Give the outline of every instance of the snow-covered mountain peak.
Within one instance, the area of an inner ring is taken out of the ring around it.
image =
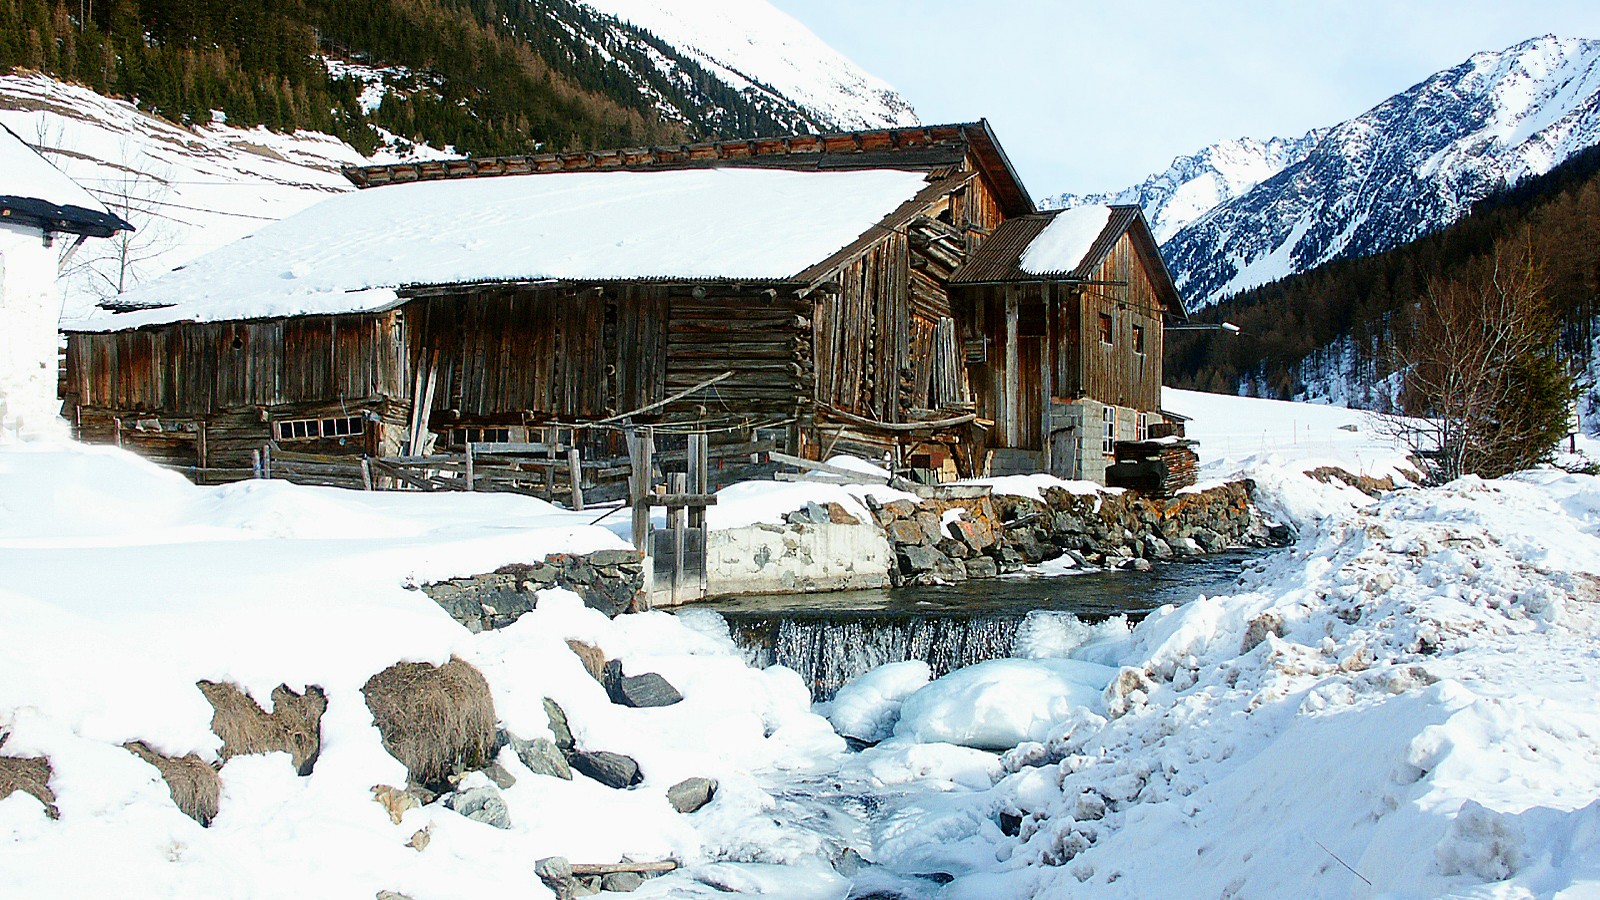
[[[774,94],[793,103],[824,128],[848,130],[919,124],[911,105],[887,83],[867,73],[796,20],[763,0],[580,0],[584,5],[652,32],[740,92],[757,95]]]
[[[1600,142],[1600,41],[1543,36],[1497,51],[1479,53],[1385,100],[1356,118],[1288,141],[1224,142],[1178,160],[1171,169],[1115,196],[1145,206],[1179,286],[1193,303],[1201,305],[1337,258],[1375,253],[1401,244],[1458,219],[1477,200],[1528,175],[1546,172],[1579,150]]]
[[[1139,184],[1111,193],[1082,195],[1067,193],[1045,199],[1041,205],[1047,208],[1068,208],[1087,205],[1136,203],[1143,207],[1157,241],[1164,241],[1218,205],[1244,193],[1291,164],[1304,159],[1323,132],[1316,130],[1297,138],[1239,138],[1218,142],[1190,155],[1176,157],[1166,171],[1151,176]]]

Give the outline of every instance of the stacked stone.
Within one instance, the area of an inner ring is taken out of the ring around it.
[[[641,552],[629,549],[608,549],[585,554],[555,554],[538,563],[507,565],[490,574],[454,579],[421,587],[454,618],[475,633],[505,627],[535,607],[538,590],[560,587],[578,594],[588,606],[611,616],[641,608],[644,602],[644,558]]]
[[[879,525],[883,527],[895,549],[898,565],[891,573],[891,582],[897,585],[958,582],[973,578],[985,578],[1020,569],[1026,561],[999,539],[1003,529],[994,504],[989,497],[972,500],[926,500],[919,504],[908,500],[898,500],[879,505],[869,497],[868,504]],[[961,510],[963,518],[945,525],[945,514],[952,509]]]
[[[1217,552],[1228,548],[1282,545],[1292,537],[1286,528],[1264,524],[1249,503],[1253,482],[1240,481],[1167,499],[1144,496],[1133,492],[1077,494],[1058,488],[1046,488],[1043,501],[1003,494],[972,500],[928,500],[918,504],[903,500],[873,506],[873,513],[893,544],[899,565],[892,575],[895,584],[927,584],[996,576],[1068,554],[1080,565],[1144,568],[1153,560]],[[945,524],[947,510],[961,509],[962,519]]]

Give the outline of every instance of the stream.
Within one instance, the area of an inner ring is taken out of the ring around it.
[[[1147,572],[1094,570],[1047,576],[1024,574],[941,586],[924,586],[804,595],[749,595],[698,603],[689,608],[714,611],[723,616],[735,641],[755,666],[784,665],[802,674],[816,702],[828,700],[841,685],[877,666],[912,659],[927,661],[936,677],[986,660],[1019,655],[1048,655],[1049,646],[1084,639],[1088,625],[1118,615],[1133,621],[1166,604],[1182,604],[1199,596],[1229,592],[1244,570],[1268,551],[1243,550],[1163,562]]]
[[[1061,656],[1088,638],[1091,625],[1119,615],[1136,622],[1160,606],[1233,591],[1245,570],[1260,564],[1271,551],[1242,550],[1162,562],[1149,572],[1095,570],[1058,575],[1047,568],[1012,576],[958,584],[805,595],[750,595],[693,604],[682,609],[714,611],[724,618],[732,637],[755,666],[784,665],[800,673],[810,686],[814,701],[828,701],[841,685],[880,664],[916,659],[928,662],[935,677],[987,660],[1016,655]],[[919,819],[960,821],[971,814],[968,787],[891,774],[912,761],[893,748],[856,749],[818,766],[768,770],[757,776],[771,803],[765,814],[798,845],[809,844],[848,881],[850,900],[933,900],[953,874],[916,863],[916,849],[908,850],[894,833]],[[731,887],[700,884],[681,896],[720,896]]]

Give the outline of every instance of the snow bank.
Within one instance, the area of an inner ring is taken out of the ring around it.
[[[1100,708],[1100,695],[1114,673],[1106,667],[1075,660],[1040,660],[998,659],[960,669],[924,687],[904,700],[894,735],[921,742],[944,742],[981,749],[1007,749],[1025,741],[1043,740],[1058,721],[1077,708]]]
[[[387,888],[424,900],[498,891],[509,877],[530,885],[529,860],[558,854],[582,861],[676,857],[688,864],[679,886],[720,879],[770,885],[783,881],[775,863],[819,862],[822,839],[800,828],[777,839],[758,771],[819,765],[844,751],[843,741],[810,708],[809,691],[792,671],[749,669],[718,620],[653,613],[610,621],[564,590],[541,592],[537,609],[501,631],[471,635],[411,584],[562,552],[622,546],[614,534],[537,500],[507,495],[372,494],[265,482],[201,489],[116,449],[29,444],[0,448],[0,683],[0,732],[8,733],[5,754],[49,756],[61,819],[49,821],[38,802],[20,793],[0,802],[0,861],[8,896],[369,896]],[[545,696],[562,704],[581,746],[633,755],[645,781],[629,791],[535,775],[508,753],[499,758],[518,780],[504,794],[513,826],[503,832],[433,805],[405,812],[399,825],[371,797],[373,784],[403,785],[405,769],[385,752],[359,689],[367,677],[398,660],[442,662],[455,654],[476,665],[488,679],[503,726],[522,737],[549,735]],[[328,696],[322,752],[311,775],[299,778],[286,754],[233,758],[222,767],[222,811],[206,830],[176,810],[155,771],[118,745],[138,738],[165,752],[216,759],[219,742],[209,729],[212,710],[194,684],[201,678],[236,682],[264,703],[275,685],[322,685]],[[615,706],[566,645],[567,638],[592,642],[632,673],[659,671],[685,695],[675,706],[644,711]],[[676,814],[666,802],[666,788],[689,775],[719,779],[717,801],[693,818]],[[421,829],[432,837],[422,854],[405,845]],[[813,871],[794,882],[821,883]]]
[[[909,660],[877,667],[842,686],[827,707],[828,718],[839,734],[869,742],[883,741],[892,735],[904,700],[929,683],[932,675],[929,665],[921,660]]]

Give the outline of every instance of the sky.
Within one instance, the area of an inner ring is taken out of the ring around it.
[[[1312,128],[1341,122],[1481,50],[1497,50],[1543,34],[1600,39],[1600,3],[1595,0],[1470,0],[1398,2],[1303,0],[1130,0],[1090,3],[1070,0],[770,0],[853,60],[902,92],[926,123],[989,119],[1033,196],[1121,189],[1167,167],[1173,158],[1233,137],[1299,136]]]

